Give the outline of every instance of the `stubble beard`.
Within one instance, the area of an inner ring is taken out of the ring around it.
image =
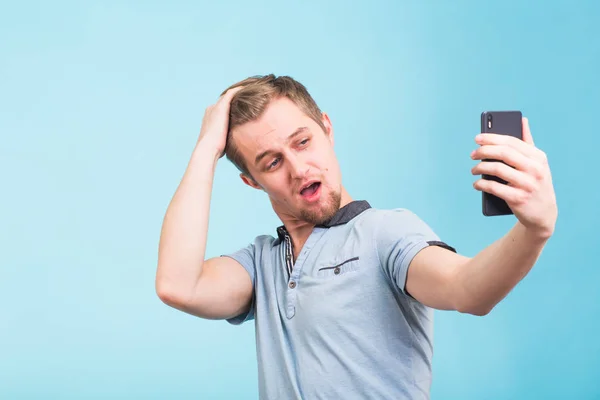
[[[311,209],[303,209],[300,214],[302,220],[314,225],[321,225],[328,221],[336,214],[340,207],[341,203],[341,191],[329,191],[326,201],[322,203],[322,206],[315,210]]]

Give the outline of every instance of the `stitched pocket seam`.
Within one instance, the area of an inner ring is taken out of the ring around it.
[[[359,260],[359,257],[354,257],[334,266],[327,267],[321,268],[318,270],[320,271],[337,268],[349,262]]]

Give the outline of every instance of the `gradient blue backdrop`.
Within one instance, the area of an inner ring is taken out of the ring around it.
[[[414,211],[463,254],[473,255],[504,234],[514,223],[514,218],[483,218],[479,193],[472,188],[470,155],[483,109],[520,109],[529,119],[536,144],[549,154],[560,210],[557,230],[533,272],[486,318],[437,312],[432,399],[591,399],[600,397],[598,203],[598,119],[600,103],[600,7],[597,2],[460,1],[456,2],[331,1],[325,2],[87,2],[3,2],[0,8],[0,211],[0,398],[5,399],[134,399],[257,399],[257,377],[253,324],[235,328],[221,321],[204,321],[166,307],[153,292],[158,240],[164,212],[179,182],[197,138],[204,110],[228,84],[258,73],[288,74],[304,82],[323,109],[329,113],[336,130],[336,145],[347,188],[356,199],[368,199],[375,207],[406,207]],[[207,256],[237,250],[258,234],[273,233],[278,222],[265,196],[243,185],[234,168],[224,159],[219,165],[214,189]]]

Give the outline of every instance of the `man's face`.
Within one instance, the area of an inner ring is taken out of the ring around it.
[[[322,116],[326,132],[314,121],[300,110],[292,101],[284,97],[272,101],[260,119],[244,124],[234,129],[235,144],[246,161],[248,169],[255,182],[243,176],[244,181],[252,187],[263,189],[269,196],[275,211],[281,216],[304,221],[317,225],[331,218],[340,207],[341,195],[341,175],[333,147],[333,130],[327,115]]]

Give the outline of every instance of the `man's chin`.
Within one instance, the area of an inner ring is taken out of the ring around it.
[[[333,217],[333,215],[326,214],[322,213],[318,213],[307,211],[303,211],[301,214],[301,219],[306,222],[311,224],[312,225],[321,225],[325,223]]]
[[[302,220],[315,225],[322,225],[331,220],[340,208],[341,200],[339,195],[332,195],[327,203],[322,205],[316,209],[303,209],[300,214]]]

